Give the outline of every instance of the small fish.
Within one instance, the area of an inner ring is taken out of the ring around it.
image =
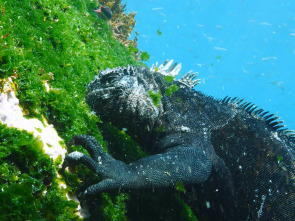
[[[260,23],[259,24],[259,25],[264,26],[272,26],[270,23],[266,22],[262,22]]]
[[[150,36],[146,35],[140,35],[141,37],[146,38],[150,38]]]
[[[205,26],[201,24],[196,25],[201,28],[205,28]]]
[[[109,20],[111,19],[113,14],[110,8],[108,7],[107,7],[100,5],[99,9],[95,10],[93,10],[97,13],[98,17],[99,17],[105,20]]]
[[[269,60],[273,60],[271,59],[276,60],[277,60],[277,57],[273,56],[269,57],[265,57],[261,59],[264,61]]]
[[[226,48],[218,47],[213,47],[214,50],[224,51],[228,50]]]
[[[163,10],[165,8],[154,8],[152,9],[153,11],[158,10]]]
[[[246,74],[250,74],[249,73],[246,69],[242,68],[242,72]]]
[[[271,84],[274,85],[278,86],[281,90],[284,90],[283,82],[281,81],[272,81]]]
[[[216,40],[212,37],[208,36],[207,35],[206,39],[211,42],[212,41]]]

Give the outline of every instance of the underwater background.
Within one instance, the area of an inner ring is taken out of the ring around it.
[[[277,114],[289,129],[295,129],[295,113],[294,109],[295,103],[294,92],[295,79],[294,75],[295,65],[295,2],[290,0],[284,1],[280,0],[258,1],[240,0],[236,1],[198,0],[186,0],[182,1],[172,0],[127,0],[127,9],[137,12],[136,17],[137,23],[135,29],[139,32],[138,41],[138,48],[150,54],[149,66],[157,62],[161,63],[167,59],[172,59],[176,62],[182,63],[182,74],[191,70],[199,72],[201,83],[194,88],[217,98],[222,98],[226,96],[242,98],[272,113]]]
[[[227,95],[240,97],[281,116],[290,129],[294,129],[294,83],[293,70],[295,29],[294,24],[294,4],[290,1],[270,1],[266,2],[232,1],[127,1],[127,9],[138,12],[136,17],[125,13],[121,4],[117,5],[113,21],[106,21],[98,17],[94,11],[101,4],[113,4],[119,0],[40,0],[21,1],[16,0],[0,1],[0,220],[82,220],[79,204],[68,197],[99,181],[99,177],[82,165],[76,167],[75,173],[64,176],[59,175],[61,164],[66,152],[78,151],[83,152],[83,147],[66,145],[74,135],[85,134],[94,136],[103,149],[119,160],[129,163],[147,155],[124,131],[117,129],[110,124],[103,124],[86,103],[85,99],[86,85],[90,83],[100,70],[130,65],[143,66],[147,51],[150,56],[148,65],[168,59],[183,63],[182,74],[192,69],[198,72],[202,82],[196,89],[220,99]],[[165,197],[142,193],[137,196],[124,193],[102,193],[94,205],[92,220],[139,220],[138,215],[151,221],[163,216],[168,220],[197,220],[191,209],[182,199],[184,189],[178,188],[176,194]],[[135,29],[139,31],[138,48],[143,54],[137,53],[137,42],[126,38],[137,20]],[[119,27],[119,32],[124,33],[123,37],[116,32],[115,26]],[[115,18],[125,21],[121,24],[115,23]],[[147,205],[139,210],[137,205]],[[278,155],[278,163],[283,159]]]

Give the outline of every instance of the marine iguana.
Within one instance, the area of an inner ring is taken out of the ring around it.
[[[127,128],[127,133],[143,147],[150,155],[128,164],[115,159],[103,151],[97,141],[92,136],[78,135],[72,139],[72,143],[83,146],[89,153],[90,157],[76,151],[69,154],[63,164],[63,170],[68,166],[83,164],[87,166],[102,178],[102,181],[87,188],[80,197],[81,202],[93,199],[101,192],[105,191],[159,188],[174,188],[178,182],[182,182],[187,188],[186,199],[193,211],[197,211],[199,220],[295,220],[295,152],[294,131],[288,131],[277,117],[241,99],[227,97],[222,100],[215,99],[191,88],[197,82],[190,73],[181,81],[167,82],[165,76],[148,68],[128,66],[101,71],[88,86],[86,100],[92,109],[104,121],[109,121],[118,128]],[[176,85],[178,89],[171,94],[166,92],[171,84]],[[161,99],[155,102],[151,96],[151,92],[161,94]],[[174,65],[166,71],[171,72],[177,67]]]

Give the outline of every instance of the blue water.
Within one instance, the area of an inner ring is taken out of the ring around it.
[[[278,0],[258,1],[236,0],[225,1],[215,0],[185,0],[181,1],[173,0],[127,0],[127,10],[137,11],[136,19],[137,23],[135,30],[139,31],[138,48],[151,54],[148,65],[170,59],[182,63],[182,73],[192,70],[199,72],[199,76],[202,80],[202,84],[198,85],[195,89],[218,98],[222,98],[228,95],[233,97],[237,96],[253,103],[262,108],[278,115],[290,129],[295,130],[295,31],[295,0]],[[157,34],[158,29],[162,34]]]

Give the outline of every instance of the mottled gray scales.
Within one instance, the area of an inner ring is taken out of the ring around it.
[[[91,158],[77,152],[70,153],[65,160],[63,168],[81,163],[85,164],[102,178],[101,182],[90,187],[84,191],[81,197],[82,202],[97,197],[99,192],[114,190],[121,190],[164,188],[174,188],[180,180],[187,188],[186,201],[200,220],[295,220],[295,174],[294,131],[288,131],[277,117],[251,104],[240,99],[227,97],[222,100],[216,100],[190,88],[196,83],[195,76],[186,75],[187,80],[172,82],[180,89],[168,96],[165,92],[171,84],[164,80],[164,76],[148,69],[128,66],[122,68],[108,69],[99,73],[88,87],[86,98],[87,102],[103,121],[108,122],[120,129],[124,128],[130,136],[140,144],[151,155],[129,164],[119,161],[104,153],[93,137],[80,135],[74,138],[71,142],[84,146],[90,154]],[[161,94],[161,100],[157,104],[149,95],[150,91]]]

